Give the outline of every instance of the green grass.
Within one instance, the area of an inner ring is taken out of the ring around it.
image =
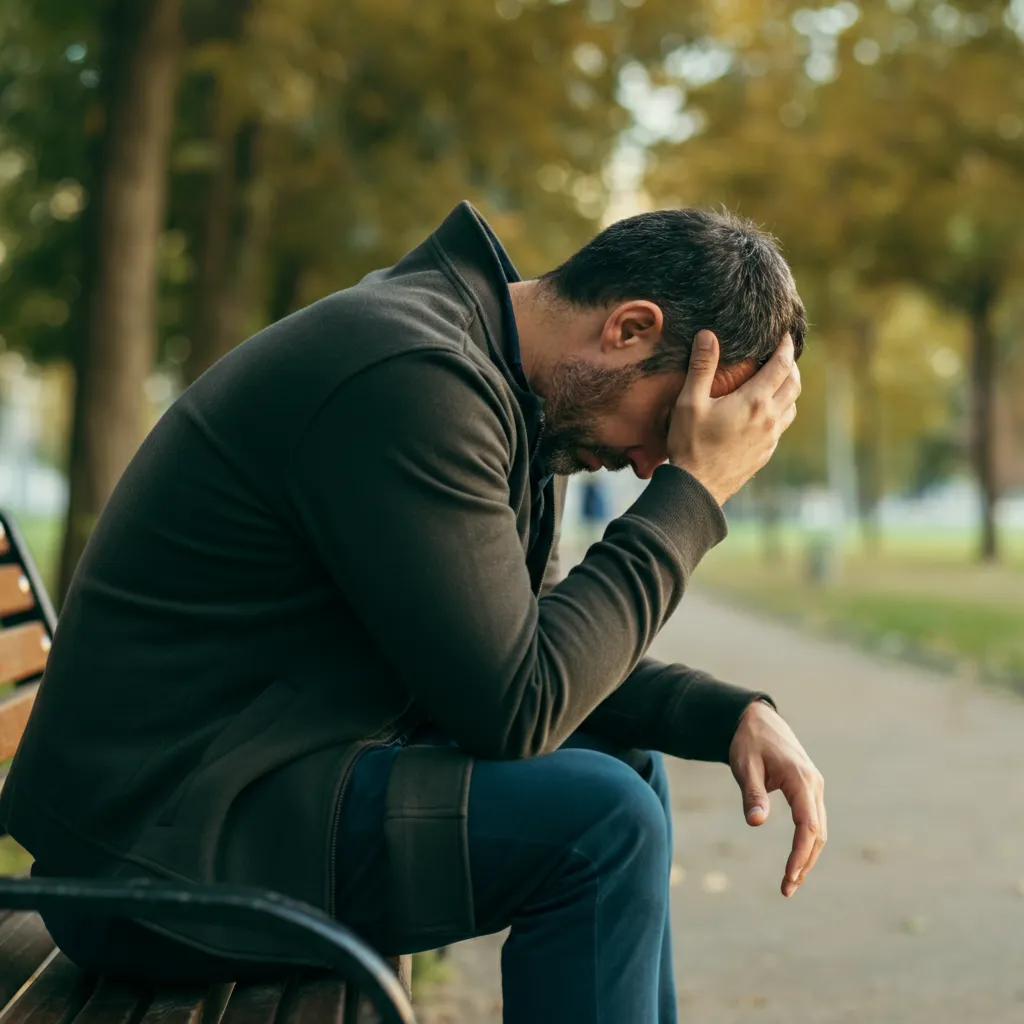
[[[854,543],[847,544],[838,578],[825,584],[811,583],[805,570],[808,538],[794,531],[782,531],[776,560],[767,560],[758,531],[744,524],[732,530],[728,539],[705,559],[697,574],[697,582],[731,598],[827,634],[842,636],[894,653],[1024,687],[1024,538],[1019,534],[1004,537],[1004,561],[993,566],[972,563],[973,537],[938,532],[885,536],[878,555],[868,556]]]
[[[903,564],[973,566],[978,546],[978,537],[970,531],[929,527],[919,528],[888,528],[881,537],[878,558]],[[759,526],[745,521],[730,521],[729,538],[713,554],[725,553],[761,556],[764,547],[763,532]],[[1004,531],[999,533],[1000,565],[1024,571],[1024,530]],[[793,524],[779,526],[777,535],[786,558],[799,557],[811,538],[807,531]],[[847,536],[844,548],[846,556],[855,562],[864,558],[862,541],[854,531]]]
[[[412,976],[412,985],[414,1002],[429,996],[434,989],[450,979],[452,975],[452,970],[450,966],[441,956],[437,949],[425,952],[414,954]]]
[[[24,517],[18,516],[15,521],[21,532],[43,578],[43,582],[51,596],[56,592],[58,567],[63,524],[61,519],[50,517]]]
[[[27,869],[31,861],[31,857],[9,837],[1,837],[0,842],[0,877],[17,874]]]

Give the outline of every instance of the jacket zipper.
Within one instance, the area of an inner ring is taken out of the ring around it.
[[[540,412],[537,434],[530,452],[528,466],[528,470],[534,459],[539,448],[540,443],[542,439],[545,422],[544,414]]]
[[[554,528],[552,534],[547,543],[547,549],[545,555],[542,572],[538,583],[537,594],[539,597],[544,585],[553,548],[554,536]],[[545,420],[543,413],[541,413],[536,438],[530,452],[528,467],[532,464],[540,445],[542,438]]]
[[[395,720],[395,727],[379,739],[367,741],[358,747],[351,758],[339,785],[335,800],[329,848],[329,862],[328,911],[333,918],[337,918],[337,853],[341,818],[345,793],[358,760],[369,750],[386,747],[395,744],[403,746],[420,721],[418,713],[411,707]]]

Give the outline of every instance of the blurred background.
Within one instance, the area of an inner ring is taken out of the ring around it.
[[[224,352],[266,324],[393,261],[427,235],[460,199],[471,199],[491,222],[525,277],[550,269],[609,221],[656,206],[723,205],[753,219],[781,239],[812,321],[799,417],[769,465],[728,507],[732,535],[698,570],[695,618],[712,615],[696,649],[735,620],[769,631],[780,658],[803,651],[816,682],[836,649],[887,660],[858,663],[853,676],[893,671],[897,690],[922,671],[1000,702],[996,719],[1024,724],[1014,693],[1024,686],[1024,1],[867,0],[808,6],[792,0],[189,0],[0,0],[0,502],[20,520],[55,597],[61,594],[99,511],[147,429],[181,390]],[[566,536],[577,555],[638,492],[639,481],[603,473],[571,490]],[[1024,1020],[1021,962],[988,982],[1006,988],[1006,1006],[977,1017],[955,1011],[948,992],[924,1020]],[[794,1001],[734,1004],[712,983],[697,1020],[793,1019]],[[910,1020],[906,1006],[839,1017],[818,1001],[802,1020]],[[1024,862],[1006,867],[1005,900],[1024,890]],[[985,732],[967,762],[977,766],[998,742]],[[843,712],[839,698],[809,724]],[[929,986],[946,977],[933,956]]]

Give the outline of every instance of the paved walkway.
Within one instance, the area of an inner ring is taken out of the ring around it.
[[[672,894],[681,1020],[706,1024],[1013,1024],[1024,1021],[1024,700],[815,639],[692,593],[659,639],[655,652],[662,658],[692,663],[727,679],[770,691],[826,777],[831,841],[812,877],[792,901],[782,900],[778,888],[791,835],[784,800],[774,793],[770,822],[757,831],[744,825],[738,791],[725,767],[674,761],[670,764],[676,821],[677,884]],[[455,946],[450,954],[458,979],[439,989],[422,1015],[427,1024],[496,1024],[500,1021],[499,936]]]

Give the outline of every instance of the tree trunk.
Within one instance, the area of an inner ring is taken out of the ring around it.
[[[212,133],[216,162],[209,180],[203,217],[203,235],[198,261],[194,316],[189,353],[183,368],[185,383],[191,383],[215,361],[211,354],[220,348],[220,314],[236,187],[236,173],[234,140],[235,126],[225,114],[220,94],[215,94],[212,101],[214,107]]]
[[[247,122],[236,128],[222,148],[222,161],[210,188],[206,224],[207,232],[200,261],[201,271],[196,327],[189,358],[185,366],[185,382],[189,384],[245,338],[246,333],[246,313],[250,307],[266,242],[269,208],[260,182],[261,159],[261,130],[257,122]]]
[[[854,363],[857,386],[859,437],[856,445],[858,514],[862,538],[869,553],[876,554],[880,546],[880,530],[878,507],[882,495],[881,462],[882,439],[881,432],[882,405],[874,370],[876,339],[872,322],[862,318],[854,325],[856,349]]]
[[[995,416],[996,341],[991,320],[996,290],[987,281],[978,288],[970,313],[972,340],[972,398],[973,414],[972,455],[981,498],[981,542],[979,552],[981,561],[995,561],[998,556],[998,541],[995,518],[998,495],[998,485],[995,461]]]
[[[143,385],[154,355],[158,241],[164,218],[168,152],[181,57],[181,0],[116,0],[109,8],[101,82],[104,87],[106,124],[97,173],[94,180],[96,209],[87,251],[92,266],[87,305],[86,332],[78,360],[70,470],[70,504],[61,561],[60,596],[64,596],[80,554],[101,510],[138,445],[143,425]]]
[[[286,254],[278,259],[273,279],[268,312],[269,322],[274,323],[288,315],[296,309],[303,275],[306,269],[304,262],[297,256]]]
[[[271,220],[271,199],[263,174],[264,130],[257,121],[242,124],[236,139],[236,158],[238,189],[238,203],[233,241],[234,246],[227,277],[221,319],[221,348],[215,357],[220,358],[246,338],[253,305],[253,296],[263,291],[261,277],[265,267]]]

